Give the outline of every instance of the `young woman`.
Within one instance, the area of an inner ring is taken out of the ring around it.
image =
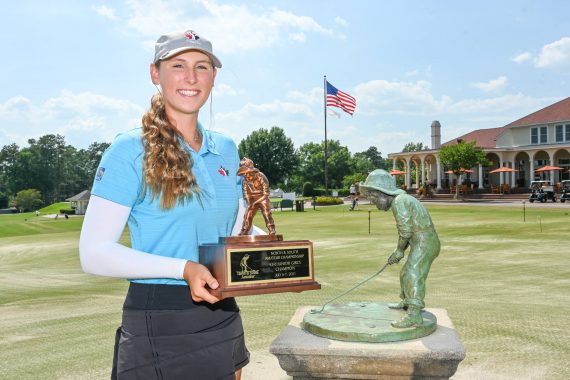
[[[236,174],[239,166],[239,159],[235,143],[223,135],[205,130],[198,122],[199,111],[210,95],[220,62],[213,52],[211,42],[191,30],[161,36],[156,43],[154,61],[150,67],[151,80],[161,90],[151,98],[151,106],[142,119],[142,127],[119,135],[103,156],[95,178],[80,240],[80,258],[84,271],[92,274],[130,279],[130,284],[123,308],[122,326],[117,330],[112,375],[116,379],[239,379],[242,367],[249,362],[238,306],[233,298],[220,300],[208,292],[208,288],[216,289],[219,285],[207,268],[198,263],[198,248],[200,244],[217,242],[219,237],[231,235],[236,218],[241,190]],[[119,239],[126,223],[129,227],[132,249],[120,244]]]

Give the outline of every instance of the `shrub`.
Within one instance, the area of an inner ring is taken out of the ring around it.
[[[314,191],[313,195],[316,196],[323,196],[325,193],[325,189],[321,188],[315,188]]]
[[[303,185],[303,189],[302,193],[304,197],[305,196],[312,197],[314,194],[314,190],[315,190],[311,182],[305,182]]]
[[[42,205],[41,194],[38,190],[34,189],[26,189],[19,191],[16,195],[14,202],[15,206],[22,211],[31,211],[37,208]]]
[[[59,210],[60,214],[74,215],[75,213],[75,209],[61,209]]]
[[[316,197],[316,199],[314,203],[317,205],[334,205],[343,204],[343,200],[337,197],[323,196],[318,196],[320,197]]]

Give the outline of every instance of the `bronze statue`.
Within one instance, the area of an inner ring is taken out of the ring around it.
[[[265,175],[255,168],[252,160],[244,157],[240,162],[240,167],[237,172],[237,175],[243,176],[242,187],[244,197],[248,206],[244,218],[242,228],[239,235],[248,235],[256,212],[260,209],[264,218],[270,235],[276,235],[274,220],[273,220],[271,210],[269,183]]]
[[[400,276],[401,291],[400,295],[401,301],[395,304],[391,304],[389,308],[406,310],[407,314],[399,321],[395,321],[391,323],[393,327],[402,328],[422,325],[423,321],[421,311],[425,306],[424,300],[426,280],[432,263],[439,253],[440,249],[440,242],[429,213],[416,198],[397,188],[393,178],[386,170],[378,169],[370,173],[365,182],[361,186],[369,200],[381,210],[387,211],[391,208],[396,221],[399,237],[397,248],[390,256],[388,260],[389,265],[397,263],[404,257],[404,251],[410,246],[408,258],[401,271]]]

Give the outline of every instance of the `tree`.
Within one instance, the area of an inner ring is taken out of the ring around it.
[[[240,156],[250,158],[258,169],[268,178],[270,185],[274,186],[284,182],[293,174],[298,165],[298,158],[296,154],[292,140],[286,136],[284,132],[281,128],[275,126],[268,130],[262,128],[253,132],[240,142],[238,147]]]
[[[343,182],[344,188],[348,188],[349,189],[352,184],[354,184],[365,181],[367,177],[367,175],[362,173],[353,173],[355,174],[348,175],[343,178]]]
[[[314,184],[324,185],[324,141],[319,144],[315,143],[307,143],[301,146],[298,152],[300,161],[300,165],[298,175],[306,181],[310,181]],[[338,140],[329,140],[327,146],[327,175],[330,188],[338,188],[342,187],[343,178],[347,175],[352,173],[352,165],[350,152],[346,146],[342,146]]]
[[[34,189],[25,189],[27,190],[22,190],[17,193],[14,202],[15,206],[22,212],[29,211],[33,210],[42,205],[42,195],[38,190]]]
[[[388,169],[387,161],[383,159],[381,154],[375,146],[370,146],[366,151],[360,152],[355,153],[352,158],[352,163],[355,173],[367,174],[376,169]]]
[[[429,150],[429,147],[421,142],[417,143],[410,142],[406,144],[402,150],[402,152],[409,152],[416,151]]]
[[[475,142],[468,142],[462,141],[456,144],[444,146],[439,150],[439,157],[442,165],[453,172],[458,178],[462,174],[464,169],[469,169],[477,165],[487,165],[489,164],[485,153],[481,147],[475,146]],[[456,193],[454,197],[457,200],[459,196],[459,182],[456,187]]]
[[[65,141],[64,136],[49,134],[40,137],[39,139],[28,139],[30,146],[26,149],[30,152],[29,171],[26,173],[33,182],[33,186],[39,190],[43,195],[45,204],[60,199],[61,185],[63,176]]]
[[[14,143],[9,145],[3,146],[0,150],[0,191],[8,195],[14,195],[16,191],[16,185],[18,156],[20,150],[17,144]]]

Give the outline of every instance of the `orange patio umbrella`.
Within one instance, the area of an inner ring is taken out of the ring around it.
[[[407,172],[403,171],[397,169],[393,169],[395,170],[391,170],[390,173],[392,175],[396,175],[407,174],[405,173]]]
[[[465,173],[473,173],[474,171],[475,170],[467,169],[460,168],[460,172]],[[449,170],[444,172],[446,174],[453,174],[453,171],[451,170]]]
[[[535,172],[553,171],[554,170],[561,170],[565,169],[563,167],[553,166],[548,165],[546,166],[545,166],[535,170]]]
[[[496,169],[495,169],[489,172],[489,173],[493,173],[510,172],[515,172],[519,170],[517,170],[512,168],[506,167],[501,167]]]

